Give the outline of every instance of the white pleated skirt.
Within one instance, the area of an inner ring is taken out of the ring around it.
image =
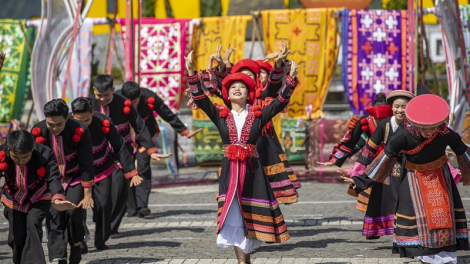
[[[230,207],[224,223],[217,237],[217,246],[223,248],[227,248],[230,246],[235,246],[239,248],[246,254],[248,254],[259,247],[263,241],[247,238],[244,231],[244,222],[238,202],[235,198]]]

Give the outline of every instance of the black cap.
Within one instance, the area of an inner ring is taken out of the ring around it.
[[[419,82],[418,81],[417,88],[417,95],[420,96],[418,95],[428,94],[432,94],[428,88],[424,85]]]

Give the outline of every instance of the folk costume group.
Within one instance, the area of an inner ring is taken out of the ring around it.
[[[384,95],[379,94],[372,106],[368,108],[369,116],[355,117],[350,121],[348,132],[334,150],[328,162],[322,164],[341,166],[346,158],[358,151],[358,157],[353,168],[345,170],[338,169],[344,181],[348,182],[358,197],[358,209],[365,211],[362,234],[368,239],[377,239],[381,236],[393,235],[393,253],[397,253],[402,257],[417,258],[423,263],[457,263],[456,250],[469,250],[467,223],[465,212],[456,184],[463,178],[463,185],[470,184],[469,170],[470,162],[469,149],[462,141],[460,136],[448,127],[449,107],[445,100],[438,96],[431,94],[427,88],[419,83],[416,94],[402,90],[390,92],[385,98],[387,105],[381,103]],[[460,170],[454,169],[447,159],[450,151],[456,156]],[[368,199],[362,199],[361,194],[368,190]],[[360,142],[361,134],[365,134],[365,144]]]
[[[96,224],[94,243],[97,250],[107,250],[106,241],[110,238],[120,238],[119,227],[124,215],[143,217],[149,214],[148,201],[151,185],[150,159],[168,158],[171,154],[158,154],[154,141],[159,132],[154,113],[169,123],[183,136],[191,137],[198,131],[190,132],[178,118],[164,103],[162,99],[148,89],[140,88],[135,82],[126,82],[120,91],[114,91],[113,78],[108,75],[98,75],[93,82],[94,95],[88,98],[82,97],[75,99],[71,104],[72,112],[62,99],[54,99],[45,104],[43,108],[45,119],[33,126],[31,133],[24,130],[11,131],[8,135],[6,144],[0,146],[0,170],[6,182],[2,190],[1,201],[5,207],[4,215],[9,221],[8,245],[13,249],[13,263],[46,263],[42,245],[42,226],[45,219],[47,245],[49,262],[75,264],[80,263],[82,253],[87,251],[85,240],[87,230],[84,215],[88,207],[93,209],[93,220]]]
[[[115,91],[112,76],[99,74],[93,82],[94,96],[74,99],[71,114],[64,100],[54,99],[44,106],[45,119],[34,126],[30,132],[19,130],[8,133],[6,145],[0,146],[0,170],[5,179],[1,200],[5,207],[4,214],[9,222],[8,244],[13,250],[13,263],[46,263],[42,247],[42,225],[45,219],[49,262],[79,263],[85,247],[86,228],[84,209],[93,208],[93,220],[96,224],[94,244],[99,251],[107,249],[106,240],[120,237],[118,230],[124,215],[144,217],[149,214],[148,199],[151,186],[150,159],[168,158],[170,154],[158,154],[154,141],[159,132],[154,113],[158,114],[183,136],[192,137],[197,131],[190,132],[157,95],[133,82],[126,82],[120,91]],[[448,128],[449,107],[443,99],[430,93],[424,86],[419,85],[417,95],[403,90],[378,95],[367,111],[369,115],[351,119],[347,133],[324,165],[341,167],[346,159],[359,153],[353,169],[338,169],[344,181],[350,184],[349,193],[358,196],[357,208],[365,212],[363,234],[369,240],[393,234],[393,251],[403,257],[417,258],[424,263],[457,263],[456,250],[469,250],[466,214],[456,186],[462,178],[464,185],[470,184],[470,152],[457,133]],[[185,58],[188,80],[189,108],[203,110],[218,129],[224,145],[224,155],[221,163],[218,194],[217,235],[216,244],[222,248],[234,247],[238,263],[250,263],[250,254],[263,243],[282,243],[290,238],[279,204],[297,203],[300,184],[285,156],[271,121],[273,117],[285,110],[298,83],[296,62],[287,60],[289,51],[284,40],[279,50],[260,61],[244,59],[232,65],[229,59],[234,49],[229,46],[222,57],[220,44],[210,57],[208,70],[194,71],[192,51]],[[454,169],[448,161],[448,146],[456,157],[460,170]],[[224,105],[211,103],[212,96],[222,97]],[[71,250],[67,259],[67,244]],[[274,66],[268,62],[274,58]],[[211,67],[215,59],[217,66]]]

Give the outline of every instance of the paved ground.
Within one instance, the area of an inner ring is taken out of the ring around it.
[[[90,253],[84,256],[82,263],[214,263],[236,263],[232,249],[219,249],[215,243],[215,223],[217,209],[215,199],[218,185],[209,185],[185,186],[157,189],[153,190],[150,199],[152,214],[147,218],[125,217],[120,231],[124,236],[119,239],[112,239],[107,243],[111,249],[104,251],[97,251],[93,246],[93,241],[89,241]],[[366,241],[361,235],[363,213],[356,211],[354,198],[346,194],[346,184],[314,183],[306,182],[300,190],[300,202],[292,205],[282,205],[281,208],[285,218],[288,222],[291,239],[282,244],[265,244],[254,253],[252,263],[386,263],[420,263],[412,259],[400,259],[391,254],[391,237],[383,237],[376,241]],[[11,249],[6,245],[7,229],[7,221],[0,217],[0,263],[11,263]],[[466,208],[470,208],[470,189],[459,186]],[[459,263],[470,263],[470,252],[459,252]],[[94,225],[90,220],[87,225],[94,231]]]

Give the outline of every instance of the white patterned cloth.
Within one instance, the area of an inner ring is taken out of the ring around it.
[[[432,264],[457,264],[457,256],[456,252],[448,252],[444,251],[437,254],[428,256],[421,256],[415,257],[418,259],[423,262],[424,262]]]

